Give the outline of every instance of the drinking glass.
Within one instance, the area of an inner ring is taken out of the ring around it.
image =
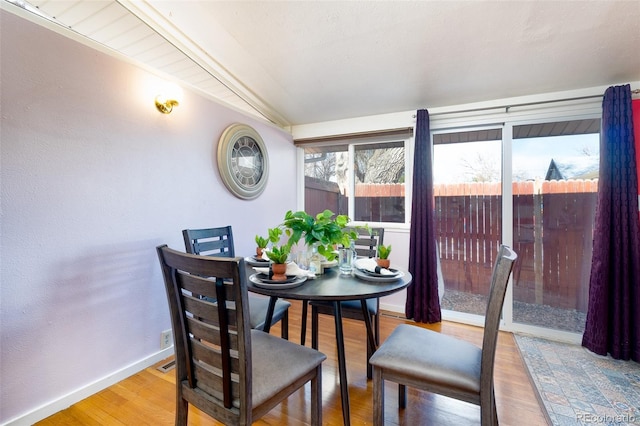
[[[338,261],[339,269],[341,274],[352,274],[353,270],[354,253],[353,249],[349,248],[338,248]]]

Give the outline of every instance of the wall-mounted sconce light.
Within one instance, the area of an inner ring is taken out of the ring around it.
[[[179,106],[179,101],[172,99],[165,99],[162,95],[158,95],[155,99],[155,103],[156,107],[161,113],[168,114],[172,112],[174,106]]]
[[[166,86],[162,91],[162,93],[156,96],[155,101],[156,108],[163,114],[167,114],[171,113],[174,107],[179,105],[182,99],[182,91],[179,86],[171,83]]]

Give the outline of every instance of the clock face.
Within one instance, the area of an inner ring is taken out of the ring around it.
[[[217,160],[220,175],[227,188],[236,196],[243,199],[254,199],[262,193],[266,185],[269,168],[268,157],[265,144],[259,134],[249,126],[241,124],[233,124],[224,131],[218,143]]]
[[[259,146],[255,140],[248,136],[243,136],[234,143],[231,155],[231,166],[236,180],[242,185],[248,188],[254,187],[259,183],[262,178],[264,169],[263,154]]]

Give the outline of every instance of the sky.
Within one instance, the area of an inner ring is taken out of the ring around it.
[[[537,177],[544,179],[552,158],[556,161],[568,160],[583,161],[587,151],[590,156],[599,157],[599,134],[588,134],[578,135],[522,139],[516,139],[513,143],[513,174],[520,180],[533,179]],[[434,149],[434,183],[457,183],[470,181],[472,175],[477,174],[484,169],[492,169],[496,181],[500,179],[501,147],[501,141],[474,142],[440,145],[436,145]]]

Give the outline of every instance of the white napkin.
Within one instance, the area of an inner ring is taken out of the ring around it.
[[[379,267],[375,259],[373,258],[360,258],[355,261],[355,267],[361,270],[373,273],[384,275],[395,275],[398,273],[388,269]]]
[[[316,275],[312,272],[302,269],[294,262],[288,262],[287,264],[286,275],[294,275],[298,277],[306,276],[308,280],[309,279],[316,278]],[[252,267],[256,272],[265,274],[269,274],[269,267]]]

